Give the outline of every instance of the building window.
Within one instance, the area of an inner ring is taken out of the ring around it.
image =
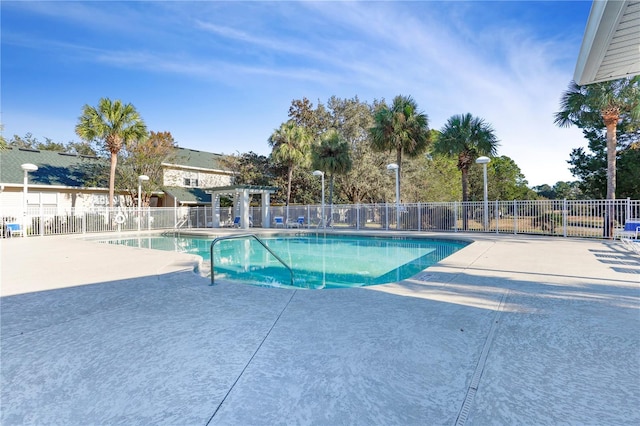
[[[187,187],[197,187],[198,185],[198,179],[190,178],[184,178],[184,186]]]

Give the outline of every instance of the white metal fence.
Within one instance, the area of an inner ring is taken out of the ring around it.
[[[324,216],[320,205],[270,206],[268,227],[275,228],[274,217],[283,217],[284,227],[316,228],[322,226],[321,217],[326,217],[325,225],[336,229],[373,230],[392,230],[465,232],[489,232],[501,234],[532,234],[571,237],[602,238],[612,236],[612,229],[623,226],[627,218],[640,218],[640,200],[568,200],[512,201],[468,202],[390,204],[326,205]],[[167,230],[191,228],[211,228],[215,222],[212,207],[148,208],[123,208],[86,210],[74,209],[62,211],[54,207],[30,207],[25,211],[2,211],[2,236],[5,236],[6,223],[19,223],[27,230],[26,235],[33,236],[147,230]],[[232,208],[221,208],[217,213],[220,226],[233,226],[234,213]],[[259,207],[249,209],[253,227],[267,227]],[[302,226],[297,222],[298,218],[302,218]]]

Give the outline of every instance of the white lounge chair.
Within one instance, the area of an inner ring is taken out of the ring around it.
[[[300,216],[295,220],[297,221],[288,221],[287,224],[287,228],[300,228],[304,226],[304,216]]]
[[[621,237],[620,240],[627,249],[637,254],[640,254],[640,239],[635,238]]]
[[[24,235],[24,231],[22,226],[20,223],[14,222],[10,222],[12,223],[6,223],[5,226],[5,235],[9,238],[18,235]]]
[[[640,239],[640,218],[628,218],[625,222],[624,228],[621,228],[614,231],[614,238],[618,239],[627,238]]]

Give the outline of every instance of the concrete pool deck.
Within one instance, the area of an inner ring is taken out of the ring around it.
[[[640,257],[625,249],[621,242],[480,234],[420,234],[437,237],[472,238],[475,242],[410,280],[380,286],[342,290],[295,290],[262,288],[224,283],[209,286],[209,280],[192,272],[195,258],[191,255],[109,245],[65,237],[14,238],[0,241],[0,312],[0,424],[124,425],[391,425],[640,424]]]

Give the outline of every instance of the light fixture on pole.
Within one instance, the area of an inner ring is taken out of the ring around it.
[[[26,238],[27,228],[27,209],[28,187],[28,173],[33,172],[38,170],[38,167],[36,165],[29,163],[25,163],[20,166],[24,170],[23,187],[23,209],[22,232],[22,236]]]
[[[488,229],[488,195],[487,172],[487,164],[491,161],[489,157],[482,156],[476,159],[476,164],[482,164],[483,168],[483,175],[484,197],[484,230],[487,231]]]
[[[391,171],[392,170],[396,171],[395,172],[396,194],[396,229],[400,230],[400,198],[399,175],[399,167],[397,163],[392,163],[387,165],[387,170]]]
[[[323,227],[324,228],[326,227],[325,218],[324,219],[325,213],[325,200],[324,179],[324,172],[323,172],[319,170],[315,170],[312,174],[315,176],[320,176],[321,178],[322,192],[321,205],[321,209],[322,213],[321,214],[322,218],[321,219]]]
[[[138,176],[138,227],[138,231],[142,230],[141,229],[141,201],[142,203],[141,196],[142,182],[144,181],[148,181],[149,177],[146,175],[142,175]]]

